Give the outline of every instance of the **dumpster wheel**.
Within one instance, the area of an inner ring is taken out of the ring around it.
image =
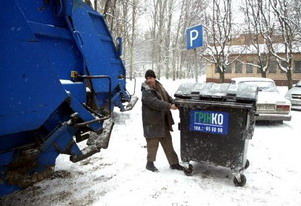
[[[241,187],[245,185],[247,180],[245,175],[243,174],[239,174],[237,178],[237,176],[234,176],[233,181],[235,185],[236,186],[240,186]]]
[[[192,176],[193,168],[192,164],[188,164],[188,168],[184,168],[184,174],[187,176]]]
[[[245,163],[244,169],[247,169],[248,168],[250,164],[249,160],[246,160],[246,165]]]

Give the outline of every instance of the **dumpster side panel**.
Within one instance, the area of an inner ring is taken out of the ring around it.
[[[233,170],[239,170],[244,166],[246,159],[245,155],[248,140],[246,136],[248,131],[248,118],[250,107],[232,103],[220,105],[218,107],[210,102],[200,101],[196,103],[192,102],[185,102],[185,104],[180,107],[181,131],[181,155],[182,161],[189,161],[208,162],[217,165],[227,167]],[[226,127],[227,131],[226,133],[218,133],[216,128],[209,125],[204,126],[207,131],[196,131],[191,128],[193,123],[193,119],[190,115],[195,113],[195,111],[200,112],[218,113],[227,114],[228,118]]]

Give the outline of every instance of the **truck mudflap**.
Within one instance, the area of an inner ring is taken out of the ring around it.
[[[139,98],[136,96],[132,96],[128,104],[126,105],[125,110],[126,111],[132,110],[135,105],[137,102]]]
[[[111,134],[114,124],[114,123],[110,117],[109,119],[105,120],[104,123],[104,127],[100,134],[99,134],[96,132],[89,132],[88,137],[87,143],[85,144],[89,145],[81,150],[81,154],[77,155],[75,154],[70,156],[70,161],[74,162],[74,163],[82,160],[98,152],[100,152],[101,149],[107,149],[109,144]]]

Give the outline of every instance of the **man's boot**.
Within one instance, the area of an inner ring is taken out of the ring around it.
[[[151,171],[154,172],[158,172],[158,169],[155,167],[153,162],[149,162],[149,160],[146,165],[146,169]]]
[[[174,164],[170,166],[171,169],[182,170],[184,170],[184,167],[179,164]]]

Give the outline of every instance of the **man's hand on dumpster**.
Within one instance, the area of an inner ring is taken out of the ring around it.
[[[178,108],[178,106],[177,108],[175,104],[171,104],[171,105],[170,109],[177,110]]]

